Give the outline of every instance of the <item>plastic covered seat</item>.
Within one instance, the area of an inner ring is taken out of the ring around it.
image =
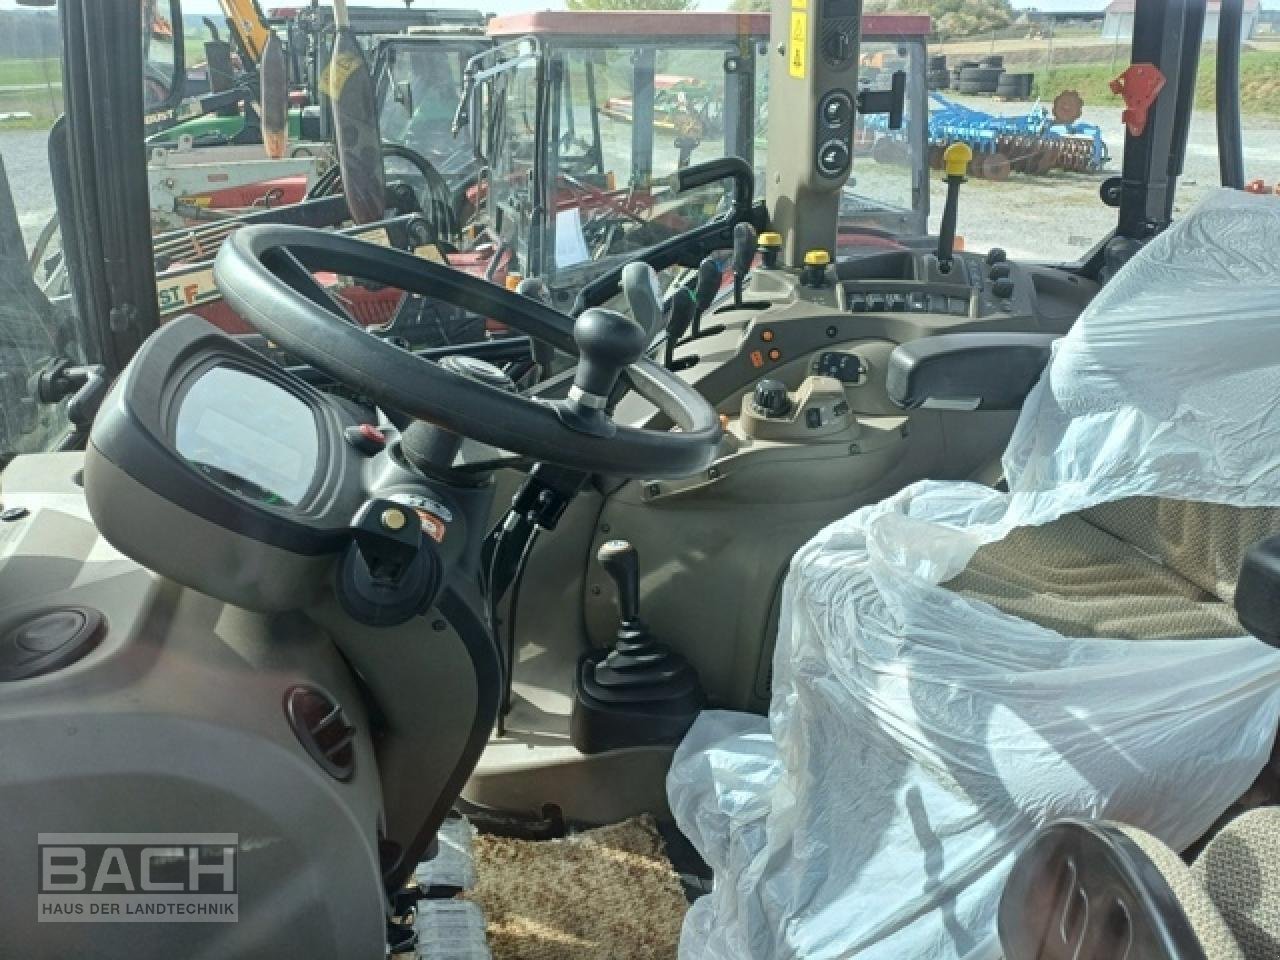
[[[1107,285],[1054,350],[1049,366],[1024,405],[1004,460],[1007,492],[965,483],[921,482],[830,525],[797,552],[784,585],[768,718],[709,711],[696,722],[675,756],[667,788],[677,822],[716,872],[715,889],[689,910],[681,945],[683,960],[822,958],[969,960],[1001,956],[996,913],[1011,866],[1039,827],[1064,817],[1129,823],[1177,851],[1189,848],[1253,785],[1269,759],[1280,719],[1280,652],[1245,631],[1232,608],[1241,558],[1252,542],[1280,531],[1280,199],[1220,191],[1146,246]]]
[[[1072,820],[1057,821],[1038,832],[1014,864],[1000,904],[999,933],[1005,960],[1270,960],[1280,956],[1280,809],[1269,807],[1249,811],[1234,819],[1210,841],[1191,867],[1157,838],[1130,826]]]

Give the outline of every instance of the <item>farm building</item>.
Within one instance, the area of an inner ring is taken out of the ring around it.
[[[1103,37],[1110,39],[1128,39],[1132,37],[1134,18],[1134,0],[1113,0],[1107,5],[1103,27]],[[1241,35],[1243,40],[1251,39],[1256,34],[1260,13],[1260,0],[1244,0],[1244,8]],[[1217,38],[1220,7],[1220,0],[1208,0],[1204,32],[1205,39],[1212,42]]]

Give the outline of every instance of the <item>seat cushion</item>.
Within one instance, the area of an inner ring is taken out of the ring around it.
[[[1259,507],[1248,508],[1208,503],[1148,497],[1132,497],[1092,507],[1081,514],[1090,523],[1161,563],[1224,603],[1232,603],[1243,555],[1252,544],[1280,531],[1280,509]]]
[[[1217,910],[1230,928],[1247,960],[1274,960],[1280,956],[1280,807],[1263,807],[1242,814],[1220,831],[1200,854],[1192,868],[1193,874],[1212,899]]]
[[[1160,873],[1177,899],[1198,939],[1207,960],[1254,960],[1253,956],[1243,951],[1230,924],[1226,921],[1218,907],[1193,872],[1174,851],[1157,838],[1135,827],[1118,824],[1120,830],[1139,847]]]
[[[1007,613],[1043,625],[1070,637],[1111,637],[1135,639],[1241,636],[1243,632],[1230,605],[1168,566],[1085,518],[1082,514],[1069,515],[1042,526],[1018,528],[1004,539],[980,548],[964,571],[946,584],[951,589],[969,598],[987,602]]]

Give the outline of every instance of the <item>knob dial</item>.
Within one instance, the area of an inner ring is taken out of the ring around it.
[[[1002,263],[1007,260],[1007,254],[1004,249],[997,247],[992,247],[986,255],[986,261],[989,266],[993,266],[997,264]]]
[[[1008,299],[1013,296],[1015,289],[1014,281],[1009,277],[1004,277],[994,281],[992,288],[992,292],[995,297],[999,299]]]
[[[784,416],[790,411],[791,403],[785,384],[775,379],[763,379],[757,383],[753,395],[752,405],[756,413],[767,418],[775,418]]]

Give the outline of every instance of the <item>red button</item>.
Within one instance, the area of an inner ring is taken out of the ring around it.
[[[387,441],[385,435],[376,427],[370,424],[361,424],[358,428],[360,435],[367,440],[380,446],[385,446]]]

